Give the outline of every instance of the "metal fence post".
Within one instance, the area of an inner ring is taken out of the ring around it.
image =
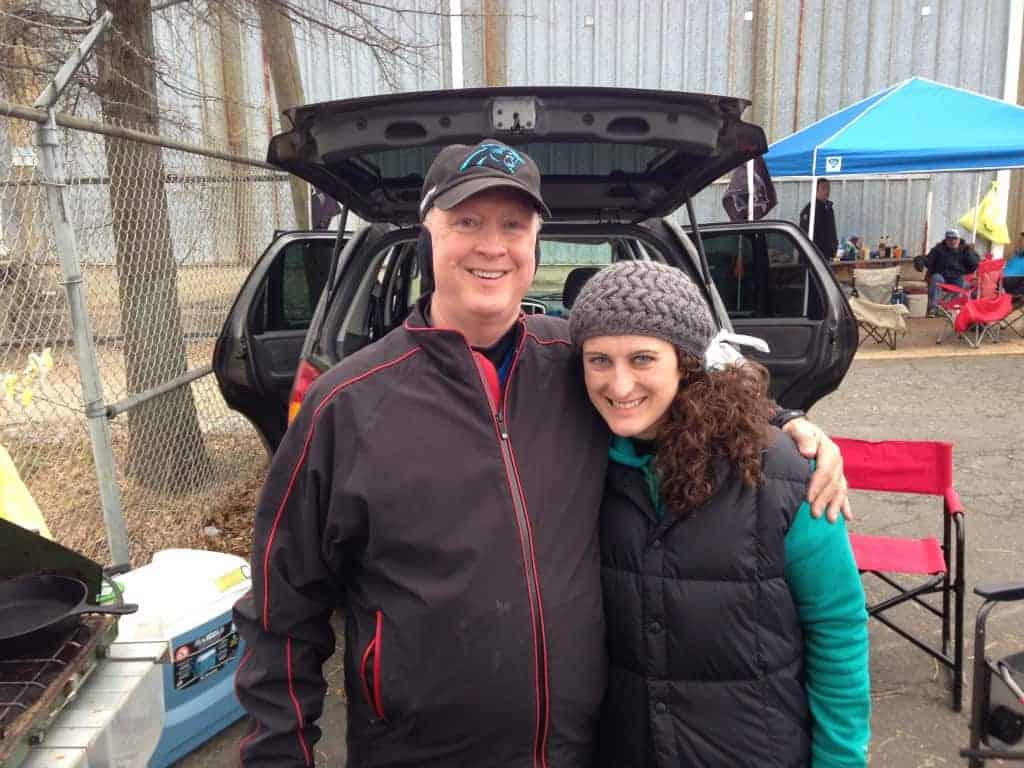
[[[67,83],[88,56],[100,36],[113,18],[108,11],[93,27],[38,99],[35,106],[47,109],[48,119],[37,127],[37,140],[48,209],[53,226],[55,243],[60,260],[71,322],[72,332],[80,373],[83,404],[87,418],[109,547],[114,565],[129,564],[129,545],[115,469],[115,463],[101,380],[84,292],[75,231],[68,217],[64,194],[66,179],[63,157],[61,153],[54,105]]]

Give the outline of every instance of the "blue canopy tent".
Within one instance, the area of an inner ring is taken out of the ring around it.
[[[813,203],[817,179],[855,175],[984,171],[1024,168],[1024,107],[922,78],[914,77],[889,87],[772,144],[764,158],[771,177],[811,176],[812,181],[810,230],[813,234],[815,207]],[[958,119],[941,119],[954,114]]]

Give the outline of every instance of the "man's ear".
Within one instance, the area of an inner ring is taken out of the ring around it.
[[[435,285],[433,268],[432,243],[430,232],[425,225],[420,228],[420,233],[415,246],[415,257],[420,270],[421,293],[426,293],[434,290]]]

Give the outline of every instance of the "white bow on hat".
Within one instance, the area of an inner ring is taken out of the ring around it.
[[[770,352],[769,346],[763,339],[747,335],[737,334],[722,329],[710,341],[704,353],[704,367],[706,371],[720,371],[732,365],[742,365],[745,361],[744,356],[737,350],[735,346],[744,346],[753,348],[765,354]]]

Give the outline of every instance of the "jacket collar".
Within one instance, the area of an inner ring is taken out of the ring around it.
[[[473,358],[471,346],[463,333],[453,329],[432,327],[427,318],[429,313],[430,293],[419,299],[404,323],[405,330],[410,333],[414,342],[424,350],[437,364],[445,375],[454,375],[468,381],[477,381],[478,375]],[[525,325],[524,316],[521,312],[517,322],[520,327],[516,348],[516,357],[521,352],[521,348],[525,341]]]

